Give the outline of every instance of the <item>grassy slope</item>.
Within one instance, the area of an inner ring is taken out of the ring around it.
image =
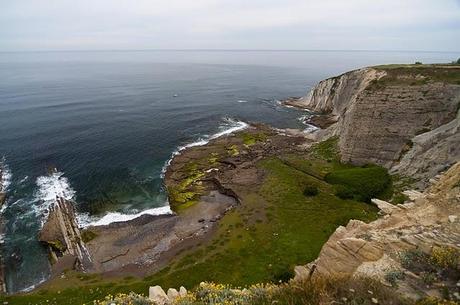
[[[152,276],[142,279],[129,278],[113,280],[114,284],[95,276],[69,274],[67,278],[56,281],[49,287],[27,295],[5,298],[12,304],[76,304],[89,303],[110,293],[134,291],[140,293],[147,293],[148,286],[159,284],[165,287],[177,287],[181,285],[190,288],[203,281],[212,281],[237,285],[283,280],[290,276],[294,265],[308,262],[316,258],[322,246],[337,226],[345,224],[351,219],[373,220],[376,216],[376,208],[368,204],[351,200],[342,200],[334,195],[334,187],[322,180],[326,174],[335,169],[350,168],[335,161],[334,143],[330,141],[317,147],[314,156],[282,156],[262,161],[258,164],[268,173],[262,186],[253,192],[243,195],[244,204],[228,213],[221,221],[217,232],[211,240],[195,249],[191,249],[177,258],[164,270]],[[316,185],[320,191],[317,196],[307,197],[302,194],[306,185]]]

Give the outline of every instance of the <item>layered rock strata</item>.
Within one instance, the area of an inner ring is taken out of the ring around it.
[[[53,272],[59,272],[68,269],[74,269],[83,271],[89,269],[92,264],[91,257],[87,249],[76,220],[75,211],[74,206],[72,202],[61,197],[57,197],[55,203],[50,209],[48,217],[39,234],[39,241],[46,245],[48,249]]]
[[[374,163],[384,166],[394,172],[421,180],[419,187],[427,186],[428,180],[460,159],[460,138],[458,130],[459,121],[458,114],[460,106],[460,84],[454,80],[460,75],[460,66],[423,66],[419,67],[405,66],[397,68],[385,67],[367,68],[353,71],[321,81],[303,98],[288,100],[287,104],[307,109],[325,118],[319,120],[315,115],[311,121],[330,121],[326,126],[328,131],[321,134],[328,136],[335,135],[339,137],[339,145],[342,161],[359,165]]]
[[[406,274],[406,278],[399,285],[406,295],[416,297],[425,293],[438,293],[431,291],[420,291],[420,287],[411,286],[411,278],[416,277],[411,271],[405,270],[401,263],[400,254],[408,250],[418,250],[428,253],[435,247],[446,246],[455,249],[459,249],[460,241],[460,223],[457,218],[460,213],[460,163],[456,163],[442,177],[423,193],[417,193],[417,196],[411,196],[415,193],[407,193],[415,200],[405,204],[393,205],[378,200],[374,201],[382,210],[384,216],[375,221],[368,224],[357,220],[351,220],[346,227],[339,226],[323,247],[317,259],[308,265],[295,267],[297,281],[311,277],[325,276],[329,277],[364,276],[373,278],[388,284],[386,275],[393,270],[400,270],[401,274]]]

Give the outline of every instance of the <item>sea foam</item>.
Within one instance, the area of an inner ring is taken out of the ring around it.
[[[162,215],[173,214],[173,212],[168,204],[166,206],[149,209],[140,212],[135,214],[125,214],[117,212],[110,212],[105,215],[100,219],[96,219],[92,217],[87,214],[82,214],[78,215],[77,219],[79,226],[83,227],[96,226],[101,226],[116,222],[125,222],[139,217],[143,215],[155,215],[153,216]]]
[[[6,192],[11,183],[12,179],[12,174],[10,169],[7,163],[6,162],[6,158],[4,157],[3,156],[0,160],[0,168],[2,169],[1,174],[2,175],[0,181],[0,192]]]
[[[45,176],[39,176],[36,180],[37,190],[34,195],[34,199],[36,212],[41,218],[42,223],[44,222],[51,206],[56,202],[56,198],[59,197],[63,198],[67,200],[74,200],[76,194],[74,190],[70,185],[68,179],[64,177],[64,173],[60,172],[54,172],[49,175]]]
[[[219,127],[219,131],[211,136],[202,136],[197,140],[188,144],[179,147],[174,151],[169,159],[165,163],[161,171],[160,177],[163,178],[165,174],[168,167],[175,156],[180,155],[182,151],[188,148],[199,146],[204,146],[212,140],[248,128],[249,124],[245,123],[245,122],[226,117],[223,122]]]

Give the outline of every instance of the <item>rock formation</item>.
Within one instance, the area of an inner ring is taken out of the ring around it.
[[[39,240],[47,246],[49,251],[50,260],[52,264],[52,272],[57,273],[65,269],[69,269],[86,270],[91,264],[91,258],[81,235],[75,216],[75,211],[72,202],[58,196],[55,203],[50,209],[48,217],[39,234]]]
[[[368,163],[375,163],[386,167],[396,173],[413,176],[421,180],[420,187],[425,187],[428,180],[460,159],[460,143],[459,128],[460,84],[450,79],[460,76],[460,67],[456,66],[390,67],[383,66],[356,70],[322,81],[310,91],[308,95],[295,101],[288,101],[287,104],[304,108],[323,115],[332,122],[337,122],[328,128],[328,135],[338,135],[342,161],[360,165]]]
[[[460,162],[453,166],[434,184],[412,202],[395,206],[378,201],[377,204],[385,210],[381,211],[386,215],[368,224],[355,220],[350,221],[346,227],[339,226],[323,247],[317,259],[306,266],[296,266],[296,281],[313,276],[368,276],[388,284],[386,276],[390,270],[400,270],[408,276],[400,285],[400,289],[410,296],[417,296],[424,293],[438,295],[432,291],[419,291],[421,287],[414,287],[411,283],[411,278],[416,277],[412,272],[405,270],[401,263],[399,254],[407,250],[416,249],[428,253],[436,246],[447,246],[459,250],[460,240],[460,223],[457,218],[460,213]]]

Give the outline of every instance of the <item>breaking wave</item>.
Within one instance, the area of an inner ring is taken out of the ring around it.
[[[250,124],[241,121],[226,117],[223,122],[219,127],[219,131],[211,136],[205,136],[201,137],[196,141],[179,147],[174,151],[169,159],[165,163],[161,171],[160,177],[164,178],[165,173],[173,158],[181,153],[185,149],[197,146],[201,146],[206,145],[210,141],[217,138],[234,133],[234,132],[242,130],[248,128]]]
[[[6,162],[6,158],[4,157],[3,156],[0,160],[1,177],[0,178],[0,192],[6,192],[11,183],[12,179],[12,174],[10,169]]]
[[[36,180],[36,184],[38,188],[34,195],[34,201],[36,204],[36,211],[39,216],[41,216],[43,222],[47,215],[50,207],[55,203],[57,197],[61,197],[67,200],[73,200],[75,197],[75,192],[70,185],[68,179],[64,177],[64,173],[60,172],[54,172],[49,175],[45,176],[39,176]]]
[[[87,214],[81,214],[77,216],[78,225],[82,227],[97,226],[101,226],[116,222],[123,222],[131,220],[139,217],[143,215],[152,215],[156,216],[159,215],[174,214],[169,205],[166,206],[149,209],[143,211],[135,214],[125,214],[117,212],[110,212],[105,215],[100,219],[96,219],[92,217]]]

